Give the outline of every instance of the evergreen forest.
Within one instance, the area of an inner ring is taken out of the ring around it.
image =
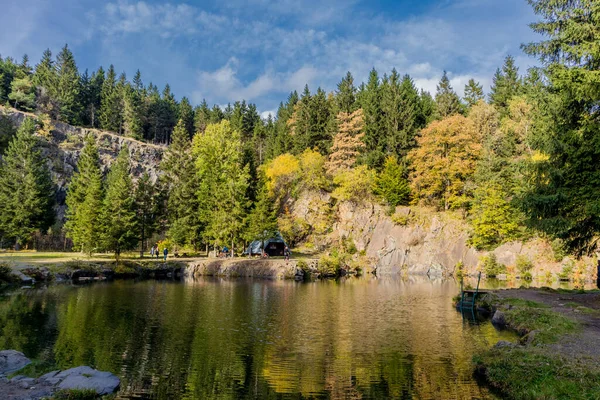
[[[398,71],[371,71],[366,82],[357,82],[349,71],[331,92],[307,86],[300,92],[293,91],[280,105],[275,116],[262,119],[255,104],[240,100],[221,108],[204,101],[195,106],[185,97],[178,99],[167,84],[161,91],[155,84],[145,83],[139,71],[129,78],[112,65],[90,72],[80,70],[67,44],[55,55],[47,49],[34,67],[25,55],[20,61],[0,57],[0,105],[36,114],[16,128],[5,115],[0,118],[0,234],[5,245],[27,246],[35,233],[62,230],[72,242],[74,250],[86,252],[110,251],[117,254],[142,247],[156,234],[178,248],[200,251],[211,246],[228,246],[237,249],[254,239],[279,230],[291,245],[299,243],[311,233],[290,215],[287,204],[302,191],[327,192],[334,201],[382,203],[392,215],[398,206],[422,206],[437,212],[458,211],[471,227],[470,244],[477,249],[492,249],[503,243],[541,236],[576,256],[595,252],[600,232],[600,5],[594,0],[570,1],[528,0],[539,18],[530,27],[543,38],[538,42],[522,44],[522,49],[538,67],[520,71],[510,54],[494,73],[490,93],[471,78],[461,99],[444,72],[434,94],[418,89],[410,76]],[[56,190],[42,149],[55,121],[108,131],[140,141],[165,147],[158,180],[132,176],[128,149],[124,147],[106,172],[102,167],[98,150],[92,135],[87,138],[66,193],[65,221],[55,219]],[[333,226],[324,214],[323,232]]]

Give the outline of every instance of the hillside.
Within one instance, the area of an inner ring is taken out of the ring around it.
[[[75,169],[86,135],[90,134],[94,136],[99,150],[102,167],[105,173],[117,156],[123,146],[128,146],[131,163],[131,172],[135,179],[146,171],[155,182],[159,174],[158,167],[166,146],[156,145],[139,141],[102,130],[77,127],[58,121],[52,121],[53,129],[47,141],[43,141],[44,153],[54,181],[57,186],[57,216],[59,221],[64,221],[66,187]],[[26,117],[37,118],[36,115],[1,106],[0,112],[7,116],[18,127]]]

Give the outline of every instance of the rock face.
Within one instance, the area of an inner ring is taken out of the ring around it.
[[[120,385],[120,379],[111,373],[99,371],[87,366],[78,367],[63,371],[54,371],[46,374],[37,379],[19,375],[9,380],[3,376],[20,370],[31,362],[22,353],[12,350],[0,351],[0,399],[12,400],[39,399],[50,397],[57,390],[68,390],[72,389],[93,390],[100,396],[111,394],[117,391]]]
[[[4,350],[0,352],[0,375],[7,375],[17,371],[23,368],[32,362],[29,359],[25,357],[23,353],[13,350]]]
[[[303,277],[304,273],[298,266],[298,260],[289,260],[249,259],[240,258],[236,259],[228,259],[224,260],[216,259],[201,260],[188,263],[186,268],[185,275],[189,277],[204,276],[250,277],[255,277],[275,279],[299,279]]]
[[[75,170],[77,161],[82,149],[86,135],[91,134],[95,139],[98,148],[103,169],[105,174],[123,146],[127,146],[130,154],[131,168],[132,175],[136,178],[147,172],[155,182],[159,175],[158,167],[166,147],[142,142],[106,131],[76,127],[61,122],[53,121],[54,128],[48,141],[44,142],[42,150],[50,168],[53,180],[58,187],[57,198],[57,216],[60,221],[64,218],[66,190],[66,186]],[[0,106],[0,112],[4,112],[18,127],[26,117],[35,117],[35,115]]]
[[[385,207],[368,202],[345,202],[335,203],[329,194],[321,192],[303,192],[297,198],[286,205],[299,226],[309,226],[310,234],[308,240],[313,246],[326,251],[330,245],[338,243],[340,238],[351,238],[358,251],[366,254],[373,264],[377,275],[388,275],[404,273],[426,275],[440,277],[456,275],[460,263],[465,273],[475,275],[480,269],[478,265],[481,258],[488,255],[488,251],[478,251],[468,245],[470,227],[461,214],[454,212],[438,212],[434,210],[417,207],[397,207],[393,217],[387,214]],[[540,239],[535,239],[524,243],[514,242],[501,245],[493,251],[499,263],[506,265],[510,269],[513,276],[517,274],[516,263],[517,257],[524,256],[534,264],[534,268],[531,272],[533,276],[543,277],[550,272],[554,277],[569,263],[576,262],[567,258],[561,261],[556,261],[549,243]],[[582,258],[582,276],[593,277],[596,272],[596,262],[591,258]],[[328,224],[329,229],[324,229],[318,225]],[[324,230],[327,234],[313,234]]]

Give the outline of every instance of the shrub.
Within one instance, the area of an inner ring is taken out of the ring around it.
[[[347,170],[342,170],[335,175],[333,180],[336,187],[332,194],[333,197],[341,201],[352,201],[357,202],[369,200],[372,196],[372,187],[375,175],[374,171],[369,169],[366,166],[362,165],[355,168]]]
[[[561,281],[570,281],[572,278],[574,267],[574,261],[570,260],[565,264],[564,264],[561,271],[558,275],[558,279]]]
[[[12,270],[7,263],[0,263],[0,284],[3,283],[11,283],[15,281],[15,277],[12,273]]]
[[[568,253],[563,241],[560,239],[555,239],[550,243],[553,253],[554,260],[558,262],[563,260],[568,254]]]
[[[517,270],[519,271],[521,278],[527,280],[531,280],[532,278],[531,270],[534,268],[534,265],[529,258],[524,255],[520,255],[517,257],[516,264]]]
[[[405,167],[398,163],[396,156],[389,156],[386,160],[383,169],[375,180],[374,193],[384,199],[392,208],[402,204],[408,204],[410,194],[410,190]]]
[[[498,262],[495,253],[491,253],[487,256],[482,257],[481,262],[483,270],[487,277],[495,277],[501,274],[506,273],[506,266]]]

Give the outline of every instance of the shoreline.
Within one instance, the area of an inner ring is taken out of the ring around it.
[[[600,397],[600,349],[597,345],[600,341],[600,291],[556,290],[544,288],[540,289],[508,289],[491,292],[491,296],[482,300],[482,305],[489,308],[493,315],[492,322],[498,327],[513,330],[520,336],[519,343],[499,342],[492,348],[474,356],[475,375],[493,388],[509,398],[518,399],[544,398],[549,399],[587,399]]]

